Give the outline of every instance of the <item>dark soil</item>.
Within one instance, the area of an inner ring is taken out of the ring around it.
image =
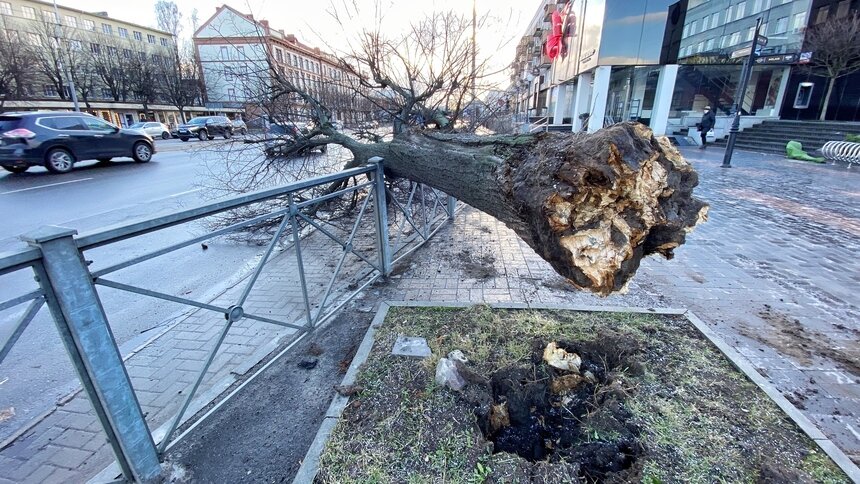
[[[480,256],[473,254],[468,250],[462,250],[457,254],[457,258],[460,263],[459,267],[463,273],[467,278],[482,279],[487,279],[497,276],[498,272],[494,266],[495,260],[494,256],[487,254]]]
[[[849,347],[840,348],[825,335],[817,331],[806,329],[798,319],[790,317],[772,308],[767,304],[757,315],[772,327],[773,331],[741,331],[745,336],[773,347],[782,353],[791,357],[803,364],[811,364],[816,356],[830,359],[856,376],[860,376],[860,344]]]
[[[343,377],[343,359],[352,357],[355,351],[354,341],[360,341],[373,314],[345,310],[324,328],[308,336],[210,417],[207,421],[169,451],[167,459],[187,469],[190,483],[291,482],[313,439],[334,394]]]
[[[392,308],[384,324],[377,330],[374,347],[357,377],[356,388],[342,389],[351,399],[322,454],[316,483],[368,483],[443,482],[460,483],[544,483],[795,482],[848,483],[846,476],[764,393],[731,365],[685,318],[679,316],[561,311],[497,310],[479,306],[465,309],[423,308]],[[468,384],[459,393],[435,384],[434,374],[438,358],[454,350],[461,350],[469,361],[457,366]],[[542,350],[549,341],[582,357],[581,381],[543,363]],[[422,360],[391,355],[391,346],[400,334],[426,338],[434,355]]]

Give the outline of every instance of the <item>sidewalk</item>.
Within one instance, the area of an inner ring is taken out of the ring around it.
[[[114,461],[113,452],[85,394],[80,392],[0,452],[0,482],[54,483],[85,482]],[[155,431],[178,412],[225,323],[223,314],[196,309],[154,341],[137,350],[126,361],[126,367],[151,431]],[[276,348],[279,342],[296,332],[291,329],[246,319],[239,320],[231,329],[195,396],[210,394],[213,399]],[[272,259],[266,266],[245,304],[246,312],[279,320],[304,324],[302,295],[294,249],[290,248]],[[335,261],[333,255],[342,253],[339,246],[317,231],[302,240],[302,251],[309,298],[312,303],[320,299],[332,274]],[[350,256],[329,300],[335,300],[346,291],[350,278],[367,266]],[[219,296],[211,304],[227,307],[235,303],[245,286],[244,280]],[[195,414],[192,408],[185,416]],[[152,286],[157,290],[157,277]]]
[[[688,307],[745,356],[857,463],[860,459],[860,300],[856,291],[860,277],[860,173],[840,167],[797,164],[770,156],[738,152],[732,170],[719,169],[722,151],[684,152],[700,173],[701,186],[695,194],[711,203],[711,220],[695,230],[673,261],[647,259],[632,283],[628,294],[601,298],[574,290],[523,242],[496,220],[469,207],[424,247],[385,285],[367,291],[354,307],[362,307],[386,300],[565,303],[569,304]],[[78,482],[87,480],[114,459],[85,396],[81,393],[0,453],[0,482]],[[160,426],[177,410],[223,322],[223,315],[198,311],[130,358],[127,367],[152,430]],[[198,393],[217,392],[250,368],[290,332],[271,325],[243,320],[232,330]],[[297,317],[301,302],[293,251],[287,251],[268,264],[248,303],[252,311],[286,320]],[[316,233],[302,244],[311,291],[320,294],[331,273],[336,244]],[[231,304],[242,284],[217,299],[216,304]],[[236,448],[235,452],[277,453],[279,448]],[[475,274],[475,261],[489,270],[487,274]],[[346,268],[348,274],[361,270],[363,265],[353,264]]]

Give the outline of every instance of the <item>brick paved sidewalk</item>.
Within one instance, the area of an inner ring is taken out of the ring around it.
[[[85,482],[114,461],[114,456],[86,395],[82,391],[0,452],[0,482],[53,483]],[[223,314],[198,309],[192,312],[159,338],[140,349],[126,360],[126,366],[151,431],[155,431],[178,412],[199,373],[225,322]],[[278,342],[295,333],[292,329],[243,318],[231,328],[196,395],[209,394],[215,397],[278,346]],[[303,302],[295,252],[292,247],[270,260],[245,303],[246,312],[282,321],[304,323]],[[336,259],[342,252],[330,239],[317,232],[302,240],[302,251],[310,302],[318,303],[332,274]],[[330,300],[346,293],[352,276],[363,273],[368,266],[349,256]],[[215,298],[212,304],[227,307],[235,303],[245,286],[244,281]]]
[[[673,261],[647,259],[626,294],[602,298],[575,291],[524,243],[498,221],[474,209],[466,209],[453,225],[442,230],[432,244],[416,253],[411,264],[379,290],[365,295],[365,301],[400,300],[548,302],[602,305],[689,307],[752,362],[856,462],[860,460],[860,344],[860,304],[855,290],[860,279],[860,242],[860,173],[846,172],[845,168],[796,164],[769,156],[739,153],[731,170],[720,170],[721,152],[685,152],[700,172],[701,186],[696,195],[712,203],[711,220],[695,231]],[[74,482],[86,480],[114,459],[84,396],[80,394],[0,453],[0,482]],[[170,333],[136,353],[126,364],[152,429],[156,428],[176,412],[201,360],[223,321],[223,316],[200,311],[178,324]],[[245,319],[233,329],[199,392],[214,391],[251,366],[241,363],[256,359],[289,331]],[[301,300],[293,253],[287,252],[269,264],[249,301],[252,309],[277,318],[297,317]],[[304,246],[310,285],[317,297],[331,272],[333,245],[317,233]],[[495,273],[481,280],[463,266],[466,261],[490,261]],[[230,304],[241,285],[215,300],[217,304]],[[353,274],[362,268],[355,263],[346,269]]]
[[[440,232],[431,247],[420,252],[411,267],[384,290],[383,298],[398,300],[559,303],[593,305],[675,307],[691,309],[751,362],[837,445],[856,462],[860,462],[860,259],[860,173],[840,167],[795,163],[771,155],[737,152],[732,169],[721,169],[722,150],[683,152],[700,173],[700,185],[695,194],[711,203],[710,219],[689,236],[687,244],[677,250],[675,260],[647,259],[631,283],[629,294],[603,298],[575,291],[505,225],[471,208],[450,227]],[[481,281],[462,270],[462,259],[484,260],[492,256],[497,275]]]

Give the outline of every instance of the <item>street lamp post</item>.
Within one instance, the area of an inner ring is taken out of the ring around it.
[[[57,56],[59,67],[62,71],[70,90],[70,94],[72,99],[75,112],[80,112],[80,109],[75,86],[73,79],[66,68],[62,58],[62,47],[60,41],[60,17],[56,0],[54,0],[53,5],[55,16],[55,38],[57,43],[56,47],[58,51]]]
[[[755,32],[753,38],[753,42],[750,48],[750,52],[745,60],[740,80],[737,87],[732,107],[733,111],[733,117],[726,149],[722,165],[723,168],[730,168],[735,144],[739,128],[742,104],[744,99],[747,86],[751,76],[751,71],[755,61],[757,48],[759,43],[759,34],[763,19],[759,17],[756,22]]]

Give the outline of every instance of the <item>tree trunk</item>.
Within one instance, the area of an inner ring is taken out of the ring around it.
[[[827,113],[832,92],[836,81],[836,77],[830,77],[828,81],[828,85],[819,119],[820,120],[825,122]]]
[[[487,137],[448,135],[430,132],[406,132],[388,143],[364,144],[349,142],[343,144],[362,162],[373,156],[382,156],[387,173],[423,183],[443,191],[497,218],[511,228],[558,272],[579,287],[605,295],[625,288],[644,256],[655,253],[671,258],[675,248],[684,243],[686,234],[707,217],[708,206],[691,195],[698,182],[697,173],[665,138],[657,139],[646,126],[636,123],[622,123],[591,134],[540,133],[535,135],[491,136]]]

